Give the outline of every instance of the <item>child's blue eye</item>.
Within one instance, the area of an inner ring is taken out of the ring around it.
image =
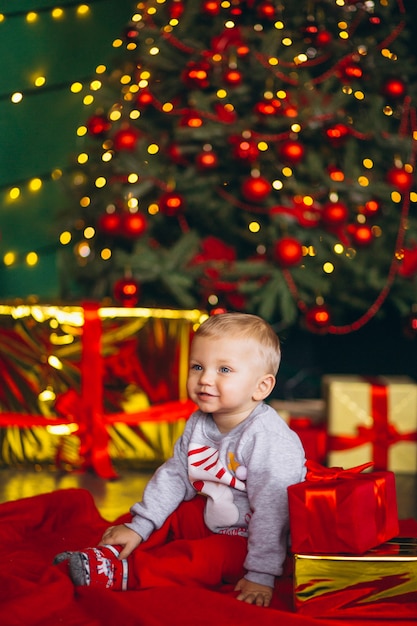
[[[220,372],[225,373],[229,373],[231,371],[229,367],[224,366],[220,368]]]
[[[202,370],[202,366],[198,364],[193,364],[191,367],[191,369],[198,371],[201,371]]]

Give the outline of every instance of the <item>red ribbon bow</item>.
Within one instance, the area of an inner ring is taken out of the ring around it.
[[[327,481],[341,479],[349,479],[357,477],[358,473],[370,468],[375,464],[373,462],[369,462],[348,469],[344,469],[341,467],[333,467],[327,468],[312,460],[307,460],[306,465],[307,469],[306,480],[311,481]]]

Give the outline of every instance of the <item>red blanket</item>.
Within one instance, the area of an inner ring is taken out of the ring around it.
[[[139,591],[117,592],[86,588],[75,588],[61,568],[51,564],[55,554],[64,550],[78,549],[97,543],[109,522],[101,517],[89,492],[82,489],[68,489],[11,502],[0,504],[0,625],[5,626],[165,626],[169,625],[184,626],[276,626],[280,624],[287,626],[347,626],[344,620],[320,620],[296,615],[292,610],[292,582],[290,577],[281,579],[277,587],[272,606],[268,609],[255,607],[236,601],[232,588],[224,587],[215,591],[177,586]],[[402,524],[402,534],[417,536],[417,522],[410,520]],[[357,626],[380,626],[383,616],[377,615],[374,620],[354,621]],[[410,626],[413,621],[398,620],[398,626]]]

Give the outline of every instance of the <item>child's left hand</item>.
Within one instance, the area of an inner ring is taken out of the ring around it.
[[[127,558],[142,541],[142,537],[134,531],[123,524],[119,525],[111,526],[105,531],[101,540],[98,545],[102,546],[107,545],[121,545],[122,549],[118,557],[121,560]]]
[[[249,604],[253,604],[260,606],[268,607],[271,601],[273,592],[273,588],[250,581],[243,577],[235,586],[235,591],[240,591],[240,594],[236,598]]]

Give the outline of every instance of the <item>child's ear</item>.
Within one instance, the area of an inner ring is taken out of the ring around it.
[[[259,379],[257,386],[253,395],[253,400],[257,401],[265,400],[264,399],[269,396],[273,389],[276,381],[274,376],[272,374],[268,374]]]

